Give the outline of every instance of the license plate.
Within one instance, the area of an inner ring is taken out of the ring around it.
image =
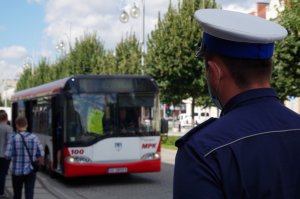
[[[122,168],[110,168],[108,169],[108,173],[127,173],[128,171],[129,170],[125,167],[120,167]]]

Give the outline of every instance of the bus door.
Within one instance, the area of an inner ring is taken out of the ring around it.
[[[28,121],[28,125],[27,130],[30,132],[34,131],[33,130],[33,107],[36,103],[36,101],[30,100],[31,101],[26,101],[25,104],[25,117],[26,117]]]
[[[52,131],[53,145],[53,168],[58,172],[62,172],[63,170],[63,146],[64,140],[63,131],[64,127],[63,125],[64,121],[63,118],[64,114],[63,101],[63,96],[61,95],[57,95],[52,98],[52,110],[53,112],[52,117],[53,133]]]

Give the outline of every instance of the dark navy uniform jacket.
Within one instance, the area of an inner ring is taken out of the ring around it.
[[[174,199],[268,199],[300,199],[300,116],[282,105],[273,89],[264,88],[251,90],[240,94],[234,97],[223,108],[220,119],[211,119],[203,123],[196,127],[176,142],[178,149],[175,164],[173,195]]]

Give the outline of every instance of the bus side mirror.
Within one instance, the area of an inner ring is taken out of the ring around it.
[[[161,134],[167,134],[168,132],[168,120],[167,120],[163,118],[161,120]]]

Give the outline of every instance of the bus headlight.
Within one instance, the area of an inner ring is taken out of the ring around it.
[[[70,156],[66,158],[66,161],[70,163],[87,163],[91,162],[91,159],[85,156]]]
[[[160,158],[160,153],[146,153],[148,154],[144,154],[141,159],[144,160],[155,160]]]

